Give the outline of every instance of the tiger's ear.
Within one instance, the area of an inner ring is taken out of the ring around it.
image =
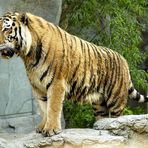
[[[24,25],[28,25],[28,17],[26,13],[23,13],[19,15],[19,19]]]

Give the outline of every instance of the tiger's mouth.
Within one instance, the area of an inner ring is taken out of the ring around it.
[[[10,58],[14,55],[14,51],[10,49],[5,49],[1,51],[1,55],[4,57]]]
[[[11,58],[14,54],[15,53],[14,49],[6,45],[2,44],[1,46],[0,44],[0,50],[1,56],[5,58],[6,57],[7,58]]]

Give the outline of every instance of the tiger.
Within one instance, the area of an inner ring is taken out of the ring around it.
[[[129,98],[134,99],[139,102],[148,102],[148,96],[141,95],[134,87],[131,78],[128,64],[124,57],[118,53],[106,47],[96,45],[80,38],[67,32],[61,28],[59,26],[47,21],[41,17],[32,14],[28,12],[7,12],[0,18],[0,49],[1,57],[9,59],[15,55],[19,56],[23,60],[28,78],[32,87],[33,94],[38,104],[42,120],[36,128],[36,132],[40,133],[44,136],[52,136],[61,132],[61,116],[64,100],[71,100],[75,102],[86,103],[90,103],[92,106],[94,114],[97,120],[106,117],[118,117],[122,114]]]

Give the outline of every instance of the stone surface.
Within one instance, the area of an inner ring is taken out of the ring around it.
[[[140,148],[140,147],[144,148],[148,148],[148,115],[132,115],[128,116],[123,116],[118,118],[110,119],[102,119],[94,124],[94,129],[67,129],[63,130],[60,134],[50,137],[44,137],[40,134],[37,134],[34,132],[26,134],[10,133],[12,134],[1,133],[0,136],[0,148],[54,148],[120,148]]]
[[[101,131],[90,129],[67,129],[58,135],[53,136],[50,138],[47,137],[47,138],[42,137],[40,134],[32,133],[31,133],[27,135],[21,135],[19,136],[15,134],[11,135],[6,141],[6,135],[0,135],[0,136],[5,138],[1,139],[0,140],[0,146],[6,147],[9,148],[23,148],[21,147],[34,148],[53,147],[57,148],[74,147],[82,147],[93,148],[100,146],[104,146],[104,148],[106,148],[112,144],[115,148],[119,146],[124,145],[125,141],[124,137],[120,136],[116,136],[108,135],[108,132],[106,131]]]
[[[10,0],[6,2],[5,0],[0,0],[1,3],[0,8],[0,13],[1,15],[6,12],[9,11],[17,11],[26,12],[30,12],[34,14],[38,15],[45,18],[50,21],[54,23],[58,24],[60,19],[61,11],[62,0],[52,0],[48,1],[38,0]]]
[[[110,118],[102,119],[98,121],[94,124],[94,129],[105,130],[111,131],[109,132],[115,135],[118,135],[126,137],[131,137],[134,131],[135,132],[136,132],[140,134],[141,133],[148,133],[148,114],[144,114],[146,115],[133,115],[123,116],[116,118]]]
[[[7,133],[9,134],[13,133],[18,134],[27,134],[31,132],[35,131],[35,128],[37,125],[41,120],[39,113],[38,114],[32,115],[27,115],[25,114],[24,116],[20,117],[16,117],[10,118],[0,119],[0,133],[7,134]],[[64,130],[65,126],[65,122],[63,116],[61,120],[62,127]]]

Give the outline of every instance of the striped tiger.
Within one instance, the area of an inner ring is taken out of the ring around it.
[[[83,103],[88,102],[92,105],[96,119],[110,115],[112,117],[116,117],[121,115],[127,103],[127,98],[132,98],[140,102],[148,102],[148,97],[145,97],[136,91],[132,83],[127,62],[121,55],[114,51],[105,47],[95,45],[68,33],[60,28],[60,27],[49,22],[40,17],[34,15],[30,13],[15,13],[7,13],[3,15],[0,21],[0,29],[1,33],[0,38],[0,52],[2,57],[7,58],[11,58],[15,54],[21,57],[24,63],[28,77],[30,81],[35,99],[38,102],[42,118],[41,123],[37,126],[36,131],[43,134],[45,136],[50,136],[57,134],[61,131],[61,125],[60,121],[63,104],[64,99],[71,99],[75,101]]]

